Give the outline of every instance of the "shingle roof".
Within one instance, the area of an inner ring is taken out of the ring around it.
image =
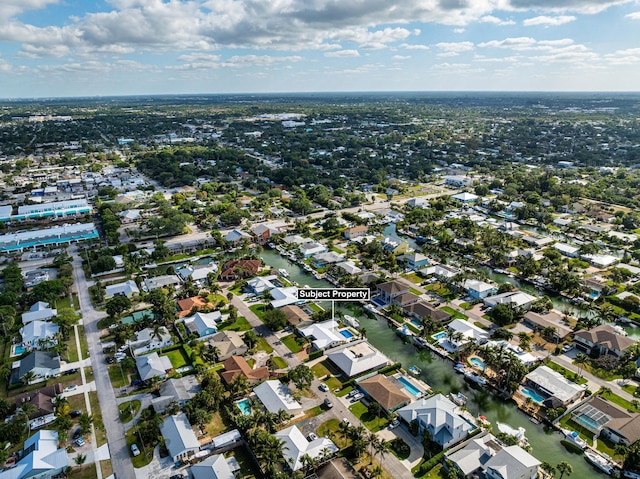
[[[364,389],[368,394],[386,410],[390,411],[408,402],[410,398],[396,385],[383,375],[377,373],[377,375],[359,382],[358,384],[360,388]]]
[[[602,324],[590,330],[583,330],[575,333],[575,337],[583,338],[591,342],[605,346],[610,350],[623,351],[635,344],[637,342],[630,338],[615,333],[613,328],[606,324]]]

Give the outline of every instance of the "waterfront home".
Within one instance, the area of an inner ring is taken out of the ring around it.
[[[500,340],[498,341],[490,341],[486,343],[487,347],[505,350],[511,353],[518,359],[527,367],[531,366],[537,362],[538,362],[542,359],[524,350],[520,347],[504,340]]]
[[[37,433],[25,440],[20,460],[12,467],[0,472],[0,479],[8,479],[47,478],[58,477],[69,465],[69,457],[65,448],[58,448],[59,440],[57,431],[49,430],[40,430]]]
[[[512,291],[508,292],[497,294],[484,298],[483,304],[491,308],[495,307],[498,304],[510,304],[517,307],[527,309],[539,298],[521,291]]]
[[[409,249],[409,245],[407,241],[402,241],[389,237],[385,237],[382,242],[382,245],[385,250],[388,251],[397,256],[407,253]]]
[[[579,248],[574,246],[569,245],[564,243],[556,243],[552,246],[563,255],[572,258],[577,258],[579,253]]]
[[[215,454],[198,463],[194,464],[190,467],[191,476],[195,479],[236,479],[235,473],[240,471],[240,466],[236,459],[232,456],[228,458],[221,454]]]
[[[232,356],[223,361],[224,371],[220,373],[221,378],[228,384],[230,384],[239,376],[244,376],[250,384],[256,384],[269,378],[270,374],[267,367],[260,367],[253,369],[242,356]]]
[[[213,264],[208,266],[196,267],[189,265],[183,267],[177,270],[177,273],[182,280],[187,281],[190,277],[195,286],[204,286],[208,284],[208,279],[209,275],[215,275],[218,269],[217,265]]]
[[[409,404],[413,398],[406,393],[404,388],[401,388],[384,375],[377,374],[368,378],[357,381],[358,388],[368,397],[379,404],[384,409],[386,413],[390,413]]]
[[[352,275],[356,275],[362,273],[362,269],[357,266],[350,260],[349,260],[338,263],[336,266],[341,269],[346,273]]]
[[[154,290],[159,289],[165,288],[171,286],[177,287],[182,283],[176,274],[172,274],[170,275],[164,275],[152,277],[148,277],[144,279],[141,285],[142,289],[146,292],[150,292]]]
[[[305,461],[302,459],[306,456],[315,460],[327,459],[338,451],[339,449],[331,440],[325,437],[320,437],[311,441],[307,440],[297,426],[293,425],[275,433],[275,437],[284,443],[282,450],[283,457],[293,472],[304,467]]]
[[[397,280],[385,282],[377,285],[377,290],[380,294],[385,303],[389,303],[396,297],[410,292],[410,289],[408,285],[404,283]]]
[[[407,305],[403,307],[403,311],[409,316],[417,319],[421,321],[427,318],[437,323],[442,323],[447,321],[451,318],[451,314],[443,310],[439,309],[425,301],[418,301],[418,302]]]
[[[251,293],[257,295],[261,295],[270,290],[278,286],[272,282],[279,277],[276,275],[270,275],[268,276],[258,276],[249,280],[247,283],[247,290]]]
[[[226,234],[223,238],[227,242],[235,245],[243,241],[243,240],[250,241],[253,239],[251,235],[242,231],[237,229],[233,229]]]
[[[598,396],[594,396],[570,413],[573,420],[590,431],[595,435],[599,435],[614,443],[627,446],[634,443],[640,439],[640,414],[630,412],[603,398]]]
[[[390,361],[387,357],[364,340],[362,340],[337,347],[327,354],[329,360],[348,377],[352,377],[357,376],[366,372],[376,370],[388,365]]]
[[[186,317],[182,320],[188,332],[192,334],[196,334],[201,338],[217,333],[217,324],[221,319],[221,313],[218,311],[207,313],[198,312],[193,315]]]
[[[146,355],[135,357],[136,366],[140,376],[140,379],[144,381],[150,380],[155,378],[164,379],[167,377],[167,373],[173,369],[171,362],[167,356],[160,356],[155,352]]]
[[[196,395],[197,392],[201,391],[201,387],[195,375],[187,375],[179,378],[171,378],[161,384],[159,391],[160,396],[152,399],[152,404],[156,412],[163,412],[168,404],[176,402],[181,408]]]
[[[124,282],[111,285],[107,285],[105,288],[105,298],[108,299],[114,296],[118,295],[122,295],[130,298],[132,296],[140,293],[140,291],[136,284],[136,282],[132,280],[128,280]]]
[[[452,333],[452,338],[445,338],[454,350],[469,342],[474,342],[478,344],[483,344],[487,342],[489,338],[489,334],[486,330],[482,329],[467,321],[462,319],[455,319],[447,325],[446,329]],[[455,336],[459,336],[459,339],[455,339]]]
[[[567,379],[559,373],[553,370],[547,366],[543,365],[529,373],[523,378],[523,383],[526,387],[521,390],[523,395],[532,399],[541,405],[556,408],[561,406],[565,407],[581,398],[584,394],[586,389],[586,385],[578,385]],[[533,393],[530,388],[534,389]]]
[[[465,444],[452,449],[446,453],[445,459],[450,462],[459,475],[466,477],[484,476],[488,478],[507,479],[536,479],[541,462],[517,445],[506,446],[498,440],[491,433],[471,439]]]
[[[463,286],[467,293],[470,298],[474,300],[478,300],[483,299],[498,292],[498,289],[496,285],[488,283],[483,281],[472,279],[468,279],[464,282]]]
[[[61,373],[60,366],[60,358],[56,353],[41,351],[34,351],[21,360],[14,362],[14,370],[17,368],[16,378],[20,380],[29,373],[33,373],[33,377],[29,380],[29,384],[44,381],[49,378],[57,376]]]
[[[620,261],[620,258],[611,255],[595,254],[586,254],[581,256],[581,258],[589,262],[594,267],[602,269],[607,268],[614,265]]]
[[[420,253],[414,252],[412,253],[406,253],[402,255],[398,256],[397,260],[405,265],[406,268],[410,270],[417,271],[425,267],[430,263],[428,257]]]
[[[188,460],[196,454],[200,449],[200,444],[189,422],[186,414],[182,412],[165,418],[160,427],[160,431],[165,440],[165,444],[173,461],[175,462]]]
[[[319,267],[325,266],[329,264],[334,264],[339,263],[345,260],[345,256],[343,254],[337,253],[333,251],[326,252],[313,255],[313,260],[316,266],[321,266]]]
[[[427,431],[431,440],[445,449],[465,439],[469,433],[477,428],[471,421],[463,416],[461,409],[450,400],[441,394],[437,394],[428,398],[421,398],[414,402],[397,410],[398,416],[409,425],[413,421],[417,421],[418,430],[421,435]]]
[[[303,302],[304,301],[299,300],[297,294],[298,288],[294,286],[290,287],[280,287],[272,289],[270,293],[273,299],[270,302],[270,304],[274,309]]]
[[[419,271],[426,276],[430,276],[433,275],[439,278],[444,279],[450,279],[457,275],[461,273],[461,270],[447,265],[441,264],[437,264],[435,265],[426,267]]]
[[[555,340],[559,341],[563,339],[573,332],[571,326],[565,321],[563,316],[554,310],[544,313],[538,313],[533,311],[529,311],[523,316],[522,324],[537,332],[543,331],[546,328],[551,327],[555,329],[555,331],[553,335]]]
[[[359,237],[366,236],[369,228],[365,225],[357,225],[349,228],[346,228],[343,234],[346,239],[351,240]]]
[[[621,357],[624,352],[636,344],[636,341],[626,336],[620,334],[611,326],[607,324],[602,324],[590,330],[580,330],[574,334],[574,343],[577,349],[589,355],[595,353],[599,355],[612,355],[616,357]]]
[[[241,335],[235,331],[229,330],[227,331],[222,331],[215,334],[208,338],[207,344],[210,349],[214,348],[218,348],[218,361],[223,361],[233,356],[242,356],[248,351],[248,347],[244,342]]]
[[[239,279],[247,278],[257,275],[262,265],[262,260],[230,260],[223,264],[219,278],[224,281],[231,281]]]
[[[255,226],[250,230],[254,237],[257,244],[263,245],[269,242],[271,238],[278,234],[287,227],[283,226],[271,226],[264,224],[260,224]]]
[[[410,293],[406,293],[398,295],[393,298],[392,303],[396,304],[402,308],[416,303],[420,301],[420,297],[414,293],[408,292]]]
[[[345,337],[337,331],[337,322],[333,320],[329,320],[324,322],[314,323],[304,328],[298,328],[298,332],[304,337],[311,340],[314,350],[323,350],[334,347],[346,341]]]
[[[311,317],[306,313],[297,305],[288,305],[281,308],[281,310],[285,315],[288,322],[291,326],[298,327],[303,327],[308,325],[312,323]]]
[[[303,412],[302,406],[295,400],[288,386],[278,380],[268,380],[255,387],[253,391],[268,411],[272,413],[278,413],[281,409],[294,416]]]
[[[308,258],[314,255],[322,253],[329,251],[326,246],[320,243],[313,241],[308,242],[304,243],[299,246],[299,250],[303,257],[304,258]]]
[[[52,320],[54,316],[58,314],[58,310],[49,307],[49,303],[45,303],[44,301],[39,301],[33,304],[26,313],[22,313],[22,324],[26,324],[32,321],[47,321]]]

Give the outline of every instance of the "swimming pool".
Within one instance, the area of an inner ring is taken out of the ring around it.
[[[414,396],[418,396],[422,395],[422,392],[418,389],[409,381],[405,378],[401,376],[396,379],[404,386],[406,390]]]
[[[434,335],[432,335],[432,338],[439,341],[446,338],[447,337],[447,333],[446,331],[442,331]]]
[[[419,320],[415,319],[411,319],[410,322],[412,325],[419,329],[422,329],[423,327],[422,323]]]
[[[354,334],[349,331],[350,330],[344,329],[338,332],[342,335],[347,339],[351,339],[350,338],[354,337]]]
[[[578,416],[574,417],[574,420],[579,423],[583,425],[589,429],[593,431],[597,431],[600,429],[600,425],[594,420],[586,414],[583,413]]]
[[[251,412],[250,400],[246,398],[236,402],[236,404],[241,411],[243,415],[247,416],[251,415],[252,410]]]
[[[525,387],[521,389],[521,392],[524,396],[529,397],[534,401],[538,403],[541,403],[546,399],[535,391],[531,389]]]
[[[483,360],[476,356],[474,356],[468,359],[470,364],[483,370],[487,367]]]
[[[14,355],[20,355],[27,351],[22,345],[15,345],[14,350]]]

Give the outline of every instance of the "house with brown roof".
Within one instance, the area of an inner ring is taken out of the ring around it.
[[[303,327],[311,324],[312,320],[310,316],[302,310],[299,306],[295,305],[288,305],[281,308],[280,310],[284,313],[288,323],[295,327]]]
[[[262,260],[232,260],[225,262],[221,269],[220,279],[228,281],[255,276],[259,271],[262,264]]]
[[[270,374],[267,367],[261,367],[253,369],[242,356],[232,356],[223,362],[224,370],[220,375],[224,381],[228,384],[232,383],[237,376],[244,375],[250,384],[256,384],[268,379]]]
[[[451,318],[451,314],[443,310],[439,309],[427,302],[423,301],[409,304],[403,307],[404,312],[409,316],[422,320],[428,318],[437,323],[443,323],[447,321]]]
[[[358,382],[359,388],[369,397],[381,405],[384,410],[389,413],[407,405],[411,402],[411,398],[400,388],[393,382],[385,376],[381,374],[376,375]]]
[[[593,433],[605,437],[615,444],[628,445],[635,443],[640,437],[640,414],[630,412],[599,396],[594,396],[582,405],[571,413],[573,419]],[[586,420],[581,420],[581,418],[586,418]]]
[[[406,294],[410,292],[409,286],[397,280],[385,282],[377,285],[377,289],[383,299],[387,302],[391,302],[395,298],[403,294]]]
[[[393,303],[397,304],[398,306],[403,307],[416,303],[420,301],[420,297],[410,292],[408,293],[404,293],[397,296],[393,299]]]
[[[177,301],[178,307],[180,311],[178,314],[179,317],[182,317],[190,315],[193,308],[196,307],[199,311],[205,308],[210,308],[211,310],[214,306],[212,303],[208,302],[200,296],[195,296],[193,297],[187,298]]]
[[[365,225],[358,225],[345,229],[344,234],[345,238],[351,240],[356,238],[361,237],[366,235],[368,231],[368,227]]]
[[[590,330],[583,330],[579,331],[574,334],[574,343],[577,348],[587,354],[596,353],[600,355],[611,355],[619,357],[628,349],[636,343],[636,341],[623,335],[617,334],[613,327],[607,324],[602,324]]]
[[[32,404],[36,410],[29,415],[29,419],[39,418],[50,414],[54,414],[55,410],[54,400],[62,393],[62,388],[60,384],[55,384],[50,386],[46,386],[33,391],[26,392],[18,395],[15,398],[16,408],[20,408],[26,404]]]
[[[523,317],[522,324],[530,328],[535,331],[541,331],[548,327],[553,327],[555,330],[554,337],[559,340],[563,339],[573,331],[571,327],[564,319],[562,315],[554,311],[550,311],[543,314],[532,311],[528,311]]]

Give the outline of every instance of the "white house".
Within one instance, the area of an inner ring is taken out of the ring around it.
[[[545,399],[544,403],[549,398],[553,407],[566,406],[583,396],[587,387],[586,385],[579,385],[567,379],[559,373],[546,366],[541,366],[526,375],[523,381],[528,387],[536,389]]]
[[[317,254],[326,252],[327,250],[326,246],[318,242],[310,241],[311,242],[304,243],[299,246],[299,250],[305,259]]]
[[[35,320],[28,323],[19,330],[22,338],[22,344],[25,349],[40,349],[41,343],[49,342],[51,346],[56,344],[55,336],[59,331],[59,326],[53,322]]]
[[[383,354],[372,346],[365,340],[360,340],[334,349],[326,355],[330,361],[349,377],[356,376],[365,372],[381,368],[391,363],[390,360]]]
[[[221,454],[215,454],[198,463],[192,465],[190,469],[193,479],[236,479],[235,473],[241,469],[235,457],[226,458]]]
[[[455,349],[471,341],[481,344],[486,343],[489,337],[488,332],[463,319],[455,319],[447,325],[447,329],[452,331],[461,335],[461,339],[453,339],[449,341]]]
[[[294,425],[275,433],[275,437],[284,442],[283,452],[283,456],[293,471],[302,468],[304,464],[302,460],[303,456],[308,456],[313,459],[320,459],[325,455],[333,456],[339,449],[331,440],[325,437],[321,437],[317,438],[312,441],[308,441],[300,430]]]
[[[69,459],[65,448],[58,448],[58,432],[50,430],[40,430],[37,433],[25,440],[23,451],[26,455],[13,467],[0,472],[0,479],[24,479],[31,478],[46,479],[54,477],[62,473],[69,465]]]
[[[40,301],[35,303],[30,307],[29,311],[22,314],[22,323],[25,324],[35,320],[46,321],[50,320],[57,315],[57,310],[50,308],[49,303]]]
[[[472,299],[476,300],[485,298],[490,295],[496,293],[498,289],[496,285],[492,284],[482,281],[474,279],[466,279],[463,286],[466,289],[467,293]]]
[[[301,414],[302,407],[294,398],[289,388],[283,383],[278,380],[267,380],[255,387],[253,391],[268,411],[274,413],[283,410],[293,415]]]
[[[135,358],[137,368],[141,379],[144,381],[152,379],[156,377],[163,379],[167,376],[167,372],[174,368],[167,356],[159,356],[156,352],[141,356]]]
[[[250,292],[257,295],[261,295],[277,287],[273,282],[273,281],[277,279],[277,275],[270,275],[268,276],[258,276],[249,280],[247,283],[247,287]]]
[[[522,308],[527,308],[539,298],[521,291],[511,291],[509,292],[502,293],[484,298],[483,303],[487,306],[491,308],[495,307],[498,304],[510,304]]]
[[[574,258],[578,256],[578,254],[579,248],[563,243],[556,243],[552,246],[563,255],[569,257]]]
[[[270,293],[273,299],[270,303],[273,308],[278,308],[289,305],[295,304],[301,302],[298,298],[297,295],[298,288],[294,286],[290,287],[280,287],[272,289]]]
[[[111,298],[116,295],[123,295],[129,297],[135,294],[139,294],[140,293],[139,289],[136,284],[134,280],[128,280],[124,282],[112,285],[105,286],[105,298]]]
[[[465,439],[468,434],[476,428],[469,419],[463,417],[462,412],[453,402],[441,394],[437,394],[428,398],[422,398],[396,411],[400,418],[408,424],[415,420],[418,424],[419,433],[428,432],[431,439],[445,449]]]
[[[336,330],[337,323],[331,320],[313,324],[307,327],[297,329],[304,337],[311,339],[313,345],[316,350],[324,349],[336,346],[344,342],[346,338]]]
[[[158,336],[154,334],[154,329],[150,328],[146,328],[135,333],[135,339],[130,342],[130,346],[134,351],[134,355],[137,356],[164,347],[171,346],[173,342],[170,334],[166,327],[162,326],[157,329]]]
[[[187,460],[197,452],[200,448],[199,442],[189,422],[185,413],[180,413],[176,415],[170,416],[164,420],[160,427],[160,431],[165,440],[166,446],[174,462]]]
[[[204,337],[217,333],[217,324],[221,319],[221,313],[218,311],[208,313],[204,313],[198,312],[191,316],[185,317],[183,320],[185,326],[189,332],[198,334],[199,337]]]

